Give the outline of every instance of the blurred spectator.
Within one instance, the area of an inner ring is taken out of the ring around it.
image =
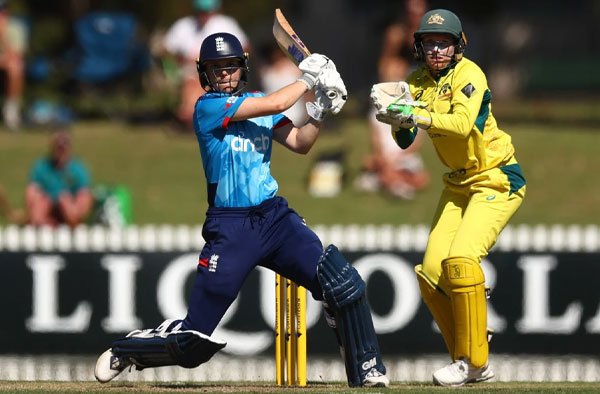
[[[354,186],[361,191],[376,192],[382,188],[394,197],[405,199],[412,199],[417,191],[421,190],[429,184],[429,176],[423,164],[419,151],[422,144],[424,134],[420,133],[413,144],[406,151],[399,148],[391,135],[390,126],[377,121],[375,117],[376,111],[373,107],[369,114],[369,133],[372,151],[363,161],[363,171],[355,181]],[[418,29],[422,17],[426,12],[428,8],[427,0],[405,0],[404,5],[403,18],[392,23],[386,28],[383,36],[381,52],[378,61],[378,74],[380,82],[384,82],[404,80],[409,73],[417,66],[413,53],[414,32]]]
[[[395,142],[391,134],[390,126],[377,121],[375,115],[377,110],[373,107],[369,115],[369,133],[372,151],[363,161],[363,171],[355,181],[355,187],[361,191],[375,192],[382,188],[393,196],[404,199],[412,199],[417,191],[421,190],[429,184],[429,176],[424,166],[419,152],[425,133],[419,133],[413,144],[408,149],[402,150]],[[380,69],[380,82],[400,80],[399,76],[403,75],[405,69],[404,64],[400,58],[388,58]]]
[[[83,222],[93,207],[93,198],[90,188],[90,176],[86,167],[83,162],[72,157],[72,149],[70,136],[66,131],[61,130],[52,134],[49,154],[36,160],[32,167],[29,182],[25,192],[25,199],[28,222],[34,225],[48,225],[55,226],[64,222],[73,227]]]
[[[24,23],[20,20],[11,16],[7,8],[7,0],[0,0],[0,70],[4,71],[6,78],[5,87],[6,85],[4,101],[2,109],[3,121],[8,128],[15,130],[19,128],[21,123],[21,104],[24,82],[24,54],[27,44],[27,29]]]
[[[269,62],[261,67],[260,76],[262,88],[265,94],[270,94],[295,81],[303,74],[298,68],[283,52],[276,43],[264,45],[262,59],[268,59]],[[308,119],[308,117],[305,106],[306,100],[314,101],[313,97],[305,97],[299,100],[289,109],[283,112],[293,123],[297,127],[304,125]]]
[[[220,32],[229,32],[237,37],[247,52],[249,44],[246,35],[238,24],[233,18],[220,13],[221,0],[191,0],[196,14],[181,18],[174,23],[166,33],[164,40],[164,48],[167,53],[175,57],[179,67],[181,80],[180,102],[176,113],[176,117],[183,127],[193,132],[193,119],[194,105],[197,100],[204,92],[199,82],[195,62],[199,55],[199,51],[204,38],[212,34]]]
[[[400,59],[400,64],[395,67],[402,67],[398,70],[400,78],[393,81],[404,80],[411,70],[416,68],[417,64],[414,58],[413,51],[414,33],[418,28],[421,19],[428,9],[428,4],[427,0],[405,0],[404,5],[404,11],[400,13],[404,18],[397,20],[388,26],[384,32],[380,56],[378,64],[380,76],[384,72],[381,68],[386,67],[386,63],[392,59]]]

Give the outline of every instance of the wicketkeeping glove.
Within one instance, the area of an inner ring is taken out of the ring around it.
[[[373,85],[370,96],[373,103],[377,110],[376,118],[380,121],[391,125],[397,128],[406,128],[411,129],[416,126],[427,129],[431,126],[431,117],[427,115],[418,115],[414,112],[416,108],[426,108],[426,103],[418,101],[414,101],[410,93],[409,85],[405,81],[395,82],[381,83]]]
[[[430,129],[432,121],[431,116],[427,110],[425,104],[421,102],[408,102],[401,100],[394,104],[390,104],[385,111],[377,112],[376,117],[379,121],[393,125],[393,126],[407,129],[411,129],[416,126],[423,129]],[[416,111],[417,109],[426,109],[417,114]]]
[[[320,74],[330,61],[326,56],[319,54],[312,54],[299,63],[298,68],[303,72],[302,76],[298,80],[306,84],[309,90],[313,88],[317,82],[319,74]]]
[[[372,86],[370,97],[374,105],[378,111],[384,111],[392,104],[397,102],[400,100],[413,101],[408,83],[404,81],[397,82],[389,82],[376,84]]]

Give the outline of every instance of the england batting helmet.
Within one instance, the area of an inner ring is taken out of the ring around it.
[[[438,9],[427,12],[421,19],[418,30],[414,34],[414,40],[413,49],[416,60],[423,61],[425,57],[422,42],[422,36],[425,34],[448,34],[456,39],[455,52],[455,61],[459,61],[462,57],[462,55],[467,44],[466,37],[462,29],[462,25],[459,18],[451,11],[443,9]]]
[[[239,93],[245,86],[247,82],[249,68],[248,67],[248,55],[244,51],[240,42],[234,35],[223,32],[212,34],[205,38],[202,44],[197,62],[197,68],[201,85],[204,87],[208,85],[212,87],[207,74],[206,63],[210,61],[222,59],[239,59],[242,63],[240,80],[236,89],[232,94]]]

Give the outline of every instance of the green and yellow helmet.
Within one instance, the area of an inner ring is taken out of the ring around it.
[[[422,36],[425,34],[449,34],[456,39],[455,54],[455,61],[459,61],[462,57],[462,55],[467,44],[466,37],[462,29],[462,25],[459,18],[451,11],[443,9],[437,9],[427,12],[422,18],[417,31],[414,34],[414,40],[413,49],[416,60],[423,61],[424,57],[422,42]]]

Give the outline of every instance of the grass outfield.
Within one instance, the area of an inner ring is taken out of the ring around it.
[[[483,383],[456,388],[442,388],[427,384],[396,383],[385,389],[377,388],[349,388],[344,384],[333,384],[311,383],[305,388],[280,388],[272,384],[240,383],[227,382],[223,383],[136,383],[100,385],[94,382],[0,382],[0,393],[85,393],[89,394],[102,393],[199,393],[268,393],[301,392],[314,394],[327,393],[354,394],[362,392],[381,393],[409,393],[418,394],[423,393],[464,392],[472,394],[497,393],[539,393],[543,394],[574,393],[598,393],[600,389],[600,383],[564,383],[560,382],[550,383],[527,382],[493,383]]]
[[[163,125],[132,126],[121,122],[97,121],[76,123],[73,127],[75,153],[89,164],[95,183],[124,184],[130,188],[134,202],[134,221],[139,224],[165,223],[176,224],[196,224],[202,222],[207,205],[202,165],[195,136],[175,134]],[[444,169],[437,158],[428,138],[421,152],[432,179],[431,185],[412,201],[400,201],[384,194],[364,194],[353,189],[352,181],[359,172],[362,158],[369,150],[366,122],[362,119],[336,119],[326,125],[316,146],[307,157],[294,154],[277,144],[273,150],[272,171],[280,186],[280,194],[286,197],[292,206],[312,224],[384,224],[429,224],[441,189],[441,175]],[[501,127],[511,134],[528,185],[526,200],[510,224],[529,223],[595,224],[600,214],[600,184],[594,174],[600,173],[600,157],[597,146],[598,134],[596,130],[569,124],[550,124],[538,125],[499,122]],[[40,130],[25,130],[17,134],[0,130],[0,182],[7,191],[9,201],[15,206],[22,207],[22,194],[32,160],[47,149],[48,133]],[[345,181],[342,193],[334,198],[314,198],[307,193],[306,181],[311,165],[318,156],[329,151],[344,151]],[[0,225],[7,223],[0,217]]]

